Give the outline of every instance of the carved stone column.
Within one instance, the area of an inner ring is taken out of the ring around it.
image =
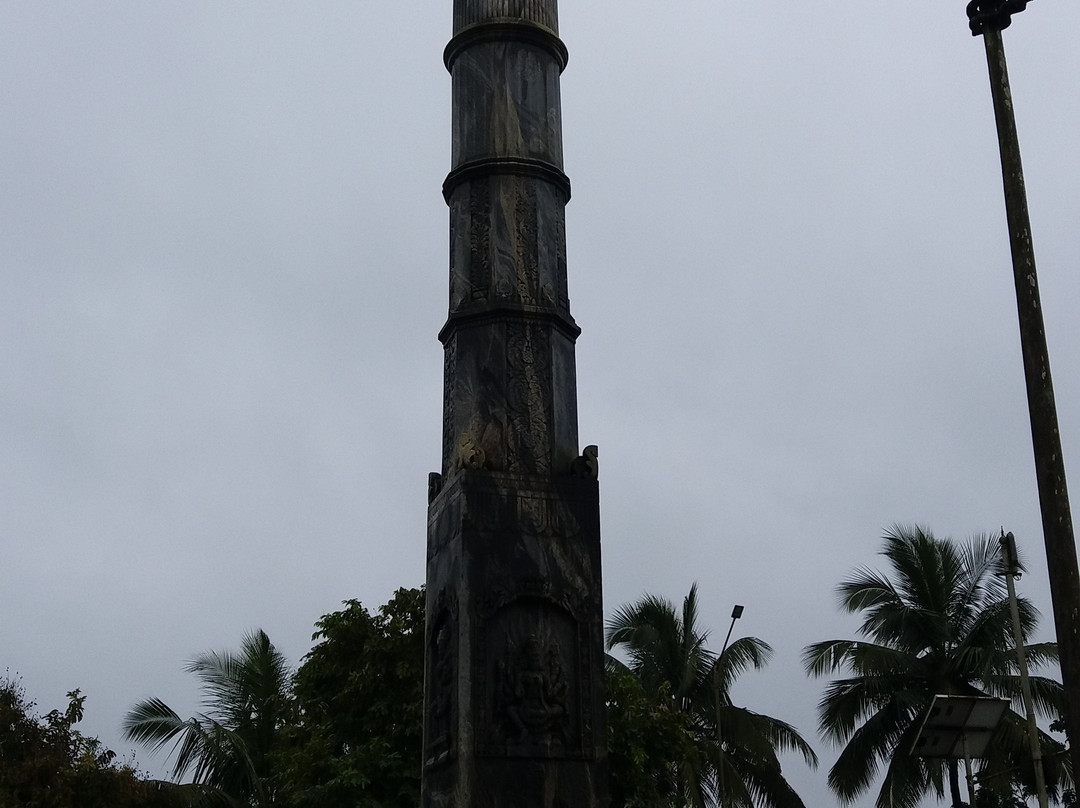
[[[454,34],[444,53],[453,88],[453,165],[442,190],[450,209],[449,319],[439,335],[445,351],[442,472],[431,475],[427,559],[427,630],[423,806],[427,808],[599,808],[607,803],[598,492],[594,447],[579,457],[574,346],[579,330],[570,314],[567,291],[564,212],[571,188],[563,171],[559,79],[568,55],[557,33],[556,0],[454,0]]]

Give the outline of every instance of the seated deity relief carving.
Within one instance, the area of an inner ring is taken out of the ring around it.
[[[508,637],[506,655],[498,664],[498,702],[511,733],[508,740],[513,743],[549,744],[553,742],[565,743],[568,687],[560,659],[560,652],[557,641],[545,645],[537,635],[531,634],[520,647],[514,647]]]
[[[482,624],[478,637],[485,652],[475,685],[481,705],[477,735],[477,752],[483,756],[516,757],[580,757],[586,754],[590,725],[583,719],[582,702],[589,692],[587,661],[583,656],[584,628],[569,612],[542,597],[520,596],[525,581],[518,581],[515,586],[520,594],[493,612]]]

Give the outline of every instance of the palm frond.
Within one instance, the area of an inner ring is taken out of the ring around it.
[[[1025,645],[1025,654],[1030,668],[1038,668],[1048,665],[1056,665],[1059,661],[1059,656],[1057,643],[1051,642],[1045,642],[1041,643],[1033,643]]]
[[[681,613],[677,612],[670,600],[647,594],[637,602],[618,609],[607,625],[607,645],[609,650],[620,648],[628,658],[628,667],[641,681],[647,691],[656,693],[665,681],[671,685],[673,696],[683,710],[687,707],[699,684],[706,678],[715,656],[704,647],[707,632],[698,631],[697,624],[696,585],[684,600]]]
[[[979,647],[998,650],[1004,654],[1013,643],[1012,618],[1008,599],[998,599],[982,601],[977,613],[965,621],[964,632],[958,639],[958,646]]]
[[[888,762],[875,804],[875,808],[918,808],[927,790],[936,790],[940,796],[944,790],[941,766],[928,763],[927,759],[908,754],[893,754]],[[914,725],[897,740],[898,750],[910,749],[918,733],[918,725]]]
[[[929,704],[931,697],[920,689],[912,687],[912,682],[901,674],[885,675],[862,675],[845,679],[835,680],[828,685],[818,705],[819,730],[823,736],[835,742],[841,743],[850,739],[856,730],[858,724],[891,705],[895,711],[911,716]]]
[[[604,665],[606,673],[624,673],[632,675],[632,672],[628,665],[613,655],[604,653]]]
[[[709,687],[719,687],[725,695],[739,675],[751,669],[762,669],[773,655],[773,649],[769,644],[755,637],[742,637],[730,643],[721,655],[712,661],[712,666],[707,675]]]
[[[173,777],[178,778],[189,774],[202,789],[197,795],[205,804],[220,804],[226,797],[234,806],[268,803],[267,778],[269,774],[266,759],[279,725],[290,675],[289,664],[261,630],[243,637],[239,652],[206,652],[195,657],[184,669],[199,678],[205,712],[183,720],[160,699],[150,699],[136,705],[124,719],[124,734],[131,740],[148,745],[153,753],[173,741]]]
[[[828,774],[828,783],[831,790],[845,803],[853,802],[865,791],[876,776],[881,764],[889,760],[897,748],[897,744],[910,724],[906,711],[895,701],[887,704],[867,718],[865,722],[851,733],[846,744]]]
[[[741,805],[750,808],[757,806],[769,806],[773,808],[805,808],[804,803],[784,777],[780,764],[775,755],[757,756],[743,754],[741,749],[735,749],[725,758],[728,766],[724,780],[727,799],[720,801],[718,790],[716,805]],[[728,784],[733,781],[735,789]]]
[[[185,665],[185,672],[194,674],[201,682],[203,709],[217,720],[226,720],[242,712],[246,699],[241,687],[242,676],[240,658],[231,652],[220,652],[208,651],[198,655]]]
[[[1012,622],[996,544],[984,535],[962,544],[937,538],[918,526],[895,525],[884,534],[882,553],[889,563],[888,575],[861,567],[837,587],[843,609],[861,615],[860,634],[871,641],[831,640],[806,646],[802,661],[810,676],[842,675],[828,683],[818,706],[819,728],[824,737],[844,746],[829,775],[829,785],[843,803],[858,800],[885,763],[885,776],[877,807],[915,808],[926,793],[944,794],[944,768],[939,764],[909,757],[904,750],[912,744],[922,715],[934,693],[979,694],[989,692],[1017,700],[1020,692],[1016,653],[1012,644]],[[1061,685],[1038,676],[1032,680],[1039,712],[1046,716],[1060,714]],[[1034,667],[1055,661],[1056,645],[1029,644],[1025,648]],[[1019,605],[1023,635],[1030,636],[1037,626],[1038,612],[1022,598]]]
[[[125,739],[133,742],[152,744],[153,749],[159,748],[185,729],[188,723],[158,698],[151,698],[137,704],[127,713],[122,722],[122,728]]]
[[[777,751],[795,753],[802,757],[809,767],[816,768],[818,764],[818,758],[813,749],[793,725],[772,717],[751,711],[745,708],[736,708],[744,717],[744,725],[743,734],[747,736],[755,735],[763,739],[762,750],[773,754]]]
[[[846,667],[848,658],[854,648],[858,646],[858,641],[848,640],[830,640],[812,644],[803,649],[802,655],[803,663],[807,673],[812,676],[816,677],[839,671]]]
[[[625,655],[626,663],[607,662],[610,671],[621,667],[637,677],[644,691],[674,706],[690,723],[693,740],[675,765],[684,807],[721,803],[730,808],[754,808],[755,804],[781,808],[804,808],[781,772],[777,752],[796,752],[810,765],[817,765],[814,751],[793,726],[731,704],[729,690],[741,673],[765,666],[773,651],[769,645],[756,637],[739,637],[726,646],[719,657],[705,646],[710,632],[700,625],[698,591],[694,584],[678,609],[667,599],[649,595],[616,610],[606,626],[607,648]]]
[[[861,568],[856,570],[851,578],[841,583],[837,590],[841,607],[848,612],[859,612],[888,603],[901,603],[902,599],[893,586],[891,581],[868,568]]]
[[[955,609],[957,615],[977,615],[988,601],[1004,601],[1007,596],[1007,589],[1003,579],[998,574],[1001,568],[1000,553],[996,540],[991,540],[986,534],[979,534],[957,548],[961,564],[961,574],[958,582]]]
[[[1062,715],[1064,711],[1065,692],[1062,683],[1046,677],[1038,676],[1030,676],[1029,681],[1033,703],[1036,713],[1046,718],[1056,718]]]

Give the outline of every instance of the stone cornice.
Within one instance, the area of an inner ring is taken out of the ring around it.
[[[448,204],[455,188],[462,183],[482,177],[501,174],[509,174],[537,178],[550,183],[561,189],[565,196],[564,202],[568,202],[571,195],[570,180],[562,170],[547,161],[524,157],[489,157],[463,163],[448,174],[443,184],[443,195]]]
[[[568,63],[568,51],[559,37],[549,29],[527,20],[508,18],[499,18],[469,25],[453,36],[444,51],[444,65],[452,72],[454,60],[466,49],[476,44],[497,41],[513,41],[538,46],[548,51],[556,59],[561,73]]]

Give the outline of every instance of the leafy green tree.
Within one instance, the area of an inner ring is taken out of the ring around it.
[[[646,694],[641,681],[626,669],[615,665],[609,665],[605,678],[608,736],[608,755],[611,777],[611,808],[670,808],[681,801],[676,761],[693,757],[695,730],[692,718],[685,712],[673,708],[666,692],[653,696]]]
[[[271,806],[280,804],[276,799],[276,783],[268,760],[284,721],[290,672],[288,662],[260,629],[242,639],[240,652],[208,652],[198,655],[186,667],[187,672],[195,674],[202,684],[204,713],[183,719],[158,697],[139,702],[126,716],[123,723],[126,739],[148,745],[153,752],[173,742],[175,779],[190,774],[203,802],[239,806]]]
[[[983,787],[976,790],[975,808],[1029,808],[1028,803],[1020,789],[1014,788],[1006,790],[987,788]]]
[[[21,685],[10,679],[0,680],[0,806],[27,808],[178,808],[185,803],[170,785],[142,779],[131,765],[116,762],[114,753],[106,748],[95,738],[85,736],[73,727],[83,718],[85,699],[78,690],[67,693],[69,703],[64,711],[54,710],[40,718],[34,715],[35,705],[27,699]]]
[[[414,808],[419,800],[421,770],[424,609],[423,589],[399,589],[388,603],[372,613],[356,600],[347,601],[343,610],[324,616],[317,624],[314,649],[307,655],[294,680],[293,701],[294,716],[283,733],[284,742],[274,756],[281,783],[280,795],[296,808],[343,806],[366,808]],[[694,726],[688,714],[671,708],[666,700],[649,697],[636,677],[624,670],[608,670],[606,683],[613,808],[671,808],[676,792],[673,761],[693,751]]]
[[[847,674],[829,683],[818,708],[822,736],[844,746],[827,779],[830,787],[843,803],[851,803],[869,789],[882,764],[886,771],[876,802],[877,808],[914,808],[927,793],[943,799],[947,780],[953,805],[962,805],[957,763],[908,755],[934,694],[991,695],[1019,700],[1021,692],[1005,583],[1000,577],[996,545],[983,535],[963,545],[939,539],[920,528],[895,527],[885,534],[883,552],[891,568],[891,576],[862,567],[837,587],[843,610],[862,614],[861,639],[820,641],[804,649],[806,671],[815,676]],[[1023,718],[1010,711],[1000,724],[983,765],[984,775],[1030,767]],[[1059,714],[1062,685],[1044,676],[1032,676],[1031,682],[1036,710],[1047,717]],[[1045,734],[1040,734],[1048,784],[1055,786],[1061,779],[1062,746]],[[1057,660],[1057,650],[1054,643],[1025,644],[1027,658],[1032,669]],[[1019,599],[1021,623],[1025,636],[1036,628],[1038,613],[1026,599]],[[988,785],[1004,800],[1012,786],[1011,776],[988,777]]]
[[[413,808],[420,803],[424,644],[424,590],[399,588],[390,601],[371,615],[358,600],[347,601],[344,609],[320,618],[313,639],[317,641],[297,672],[293,685],[293,718],[275,761],[281,776],[282,794],[293,807]]]
[[[816,766],[817,758],[810,746],[791,725],[732,703],[729,690],[740,673],[765,666],[772,649],[759,638],[746,637],[735,640],[718,656],[707,649],[708,631],[699,628],[696,584],[684,600],[680,613],[668,599],[650,595],[617,610],[607,627],[607,648],[621,650],[629,660],[624,664],[610,657],[609,666],[632,672],[654,704],[680,716],[688,742],[674,745],[666,758],[673,783],[671,807],[721,805],[733,808],[753,808],[756,804],[781,808],[802,808],[803,802],[784,778],[777,752],[792,751],[801,754],[808,765]],[[650,785],[664,791],[664,780],[661,776]]]

